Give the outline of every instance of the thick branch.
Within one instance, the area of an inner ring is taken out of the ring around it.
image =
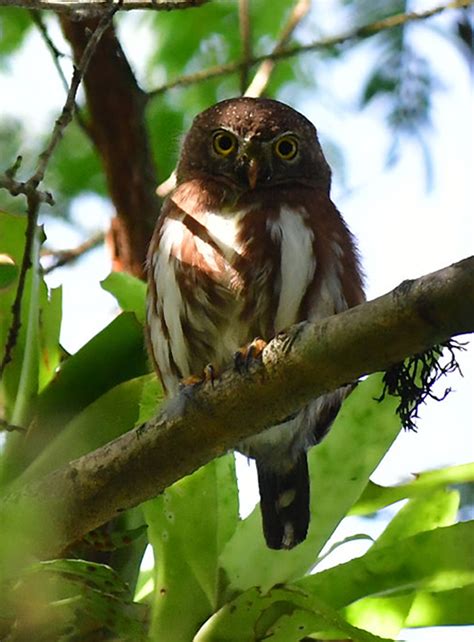
[[[449,267],[416,280],[404,282],[389,294],[315,324],[303,323],[291,328],[287,334],[280,334],[265,348],[262,364],[249,374],[241,377],[232,368],[214,383],[184,389],[157,418],[49,475],[10,495],[0,512],[0,519],[8,519],[8,511],[38,511],[37,521],[45,524],[45,510],[48,522],[56,528],[55,537],[35,535],[37,552],[42,555],[56,554],[67,545],[122,511],[157,495],[166,487],[234,446],[242,439],[287,416],[312,398],[371,372],[384,370],[408,356],[425,350],[455,335],[474,331],[474,256]]]

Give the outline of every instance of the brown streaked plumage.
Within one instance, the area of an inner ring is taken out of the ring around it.
[[[280,102],[264,99],[239,98],[223,101],[198,115],[185,139],[177,171],[177,187],[164,204],[149,251],[148,339],[153,362],[168,395],[177,393],[179,379],[200,374],[209,362],[217,369],[229,364],[237,350],[259,336],[266,340],[298,321],[321,319],[364,301],[361,273],[353,238],[329,196],[331,173],[320,146],[314,126],[304,116]],[[238,450],[257,460],[263,529],[268,546],[272,548],[292,548],[306,537],[309,520],[309,486],[306,449],[322,440],[350,389],[346,387],[318,398],[291,417],[240,444]]]

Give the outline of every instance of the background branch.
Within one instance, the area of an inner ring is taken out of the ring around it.
[[[385,19],[373,22],[344,33],[326,38],[304,45],[297,45],[290,47],[283,47],[271,53],[253,57],[245,61],[238,61],[216,66],[181,77],[160,86],[148,92],[148,97],[151,98],[175,87],[184,87],[213,78],[219,77],[240,71],[244,66],[262,63],[267,60],[275,61],[305,53],[338,46],[351,42],[365,39],[376,34],[408,23],[427,19],[447,10],[472,6],[474,0],[455,0],[425,11],[396,14]]]
[[[48,274],[57,268],[62,267],[75,261],[86,253],[102,244],[105,239],[105,234],[102,232],[98,232],[74,248],[59,250],[45,250],[41,253],[41,257],[51,258],[51,263],[43,269],[43,274]]]
[[[49,193],[38,191],[38,186],[43,180],[48,164],[57,145],[61,139],[66,128],[72,119],[74,112],[76,95],[83,76],[90,62],[93,53],[118,7],[117,4],[102,16],[89,38],[80,60],[73,73],[70,87],[61,113],[56,121],[50,138],[46,147],[39,155],[35,173],[23,184],[14,180],[21,163],[21,157],[18,158],[14,166],[5,173],[5,177],[15,182],[15,191],[21,186],[21,191],[10,192],[15,195],[22,192],[27,198],[27,211],[28,221],[25,245],[15,298],[12,308],[12,319],[7,338],[0,367],[0,378],[7,365],[11,360],[21,326],[21,317],[22,299],[28,270],[31,266],[31,253],[37,225],[39,205],[44,200],[43,195]]]
[[[59,13],[80,15],[84,17],[101,17],[112,5],[124,11],[137,9],[160,10],[164,11],[197,7],[209,1],[210,0],[123,0],[120,2],[114,2],[114,0],[0,0],[0,6],[14,6],[37,10],[52,10]]]
[[[144,263],[149,242],[159,210],[160,202],[155,192],[157,182],[156,171],[150,147],[150,137],[147,130],[145,115],[146,103],[145,96],[138,84],[117,37],[114,27],[110,24],[96,51],[94,61],[84,78],[83,84],[86,95],[89,117],[89,128],[103,165],[111,199],[116,209],[116,216],[113,220],[110,237],[112,253],[113,269],[127,272],[139,277],[144,277]],[[88,33],[96,27],[97,19],[74,20],[62,15],[61,24],[65,36],[71,45],[75,60],[80,60],[88,39]]]
[[[455,335],[474,331],[474,256],[444,269],[412,281],[406,281],[386,295],[315,324],[302,323],[279,335],[264,350],[262,364],[243,377],[230,368],[213,384],[184,388],[180,395],[171,401],[157,418],[39,480],[12,492],[0,508],[0,519],[9,519],[9,511],[32,515],[32,523],[41,524],[41,529],[36,528],[33,538],[36,552],[44,556],[56,555],[66,546],[123,511],[159,494],[166,487],[231,448],[242,439],[287,416],[312,398],[371,372],[384,370],[408,356],[425,350]],[[54,537],[42,527],[46,523],[54,529]]]
[[[286,24],[284,26],[278,41],[272,52],[272,54],[282,49],[286,44],[297,27],[308,13],[311,6],[310,0],[298,0],[291,13]],[[266,59],[259,66],[251,82],[245,91],[244,96],[251,97],[260,97],[267,86],[271,76],[271,74],[275,67],[277,61],[270,59]]]
[[[243,95],[247,86],[249,71],[249,61],[252,56],[251,27],[250,13],[249,0],[239,0],[239,21],[243,64],[240,71],[240,93]]]

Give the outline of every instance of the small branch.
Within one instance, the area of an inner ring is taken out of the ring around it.
[[[156,418],[40,479],[13,490],[0,507],[0,523],[8,523],[14,514],[29,514],[32,524],[42,524],[30,535],[36,554],[43,556],[56,555],[67,546],[123,511],[159,494],[168,486],[233,447],[243,439],[281,421],[315,397],[372,372],[381,371],[413,354],[419,353],[456,335],[474,331],[474,256],[446,268],[412,281],[406,281],[388,294],[317,323],[301,323],[278,335],[264,350],[261,364],[242,376],[232,367],[211,383],[184,387],[179,395],[170,401]],[[54,530],[46,532],[43,524],[49,524]]]
[[[242,48],[242,56],[243,64],[240,71],[240,90],[242,95],[243,95],[247,86],[249,71],[249,61],[252,56],[251,27],[249,4],[249,0],[239,0],[239,19],[240,33]]]
[[[0,419],[0,431],[26,433],[26,429],[22,427],[15,425],[11,424],[5,420],[4,419]]]
[[[42,270],[45,275],[50,273],[54,270],[58,268],[74,262],[79,258],[91,250],[97,247],[103,243],[106,235],[102,232],[99,232],[76,247],[70,249],[53,251],[51,250],[42,252],[42,257],[52,257],[52,263]]]
[[[121,0],[118,2],[114,0],[0,0],[0,6],[15,6],[35,10],[51,10],[61,14],[79,15],[90,18],[95,17],[99,18],[113,6],[118,10],[125,11],[137,9],[144,9],[160,11],[165,11],[183,9],[201,6],[210,0]]]
[[[30,10],[30,14],[33,21],[40,33],[47,47],[50,52],[55,66],[64,88],[67,93],[69,86],[65,74],[59,62],[60,59],[66,55],[59,51],[53,42],[48,32],[41,13],[36,10]]]
[[[12,321],[9,330],[0,367],[0,378],[8,364],[12,359],[13,350],[16,344],[21,326],[21,312],[23,295],[27,273],[31,265],[31,252],[37,223],[39,206],[42,201],[48,202],[44,196],[48,192],[42,192],[37,189],[42,180],[55,148],[61,139],[66,128],[73,116],[75,104],[75,97],[83,75],[90,61],[91,56],[117,10],[118,5],[114,5],[101,19],[96,29],[92,34],[79,64],[74,70],[72,80],[64,106],[60,115],[56,121],[48,144],[44,151],[39,155],[35,173],[24,183],[17,182],[14,178],[21,164],[21,157],[19,157],[13,167],[8,170],[0,183],[5,188],[5,179],[13,182],[14,191],[20,189],[16,194],[23,193],[27,199],[27,212],[28,220],[25,246],[15,299],[12,308]]]
[[[59,61],[61,58],[65,57],[65,54],[59,51],[52,40],[48,32],[41,13],[36,10],[30,10],[30,14],[34,23],[38,29],[49,51],[50,51],[53,63],[57,71],[66,93],[68,92],[69,88],[68,82]],[[92,140],[91,132],[85,120],[77,103],[75,101],[75,107],[74,114],[76,121],[85,134]]]
[[[238,72],[246,65],[252,65],[262,63],[266,60],[279,60],[310,52],[342,45],[349,42],[362,40],[384,31],[413,22],[427,19],[450,9],[458,9],[472,6],[474,0],[455,0],[422,12],[403,13],[380,20],[341,34],[322,39],[306,45],[296,45],[292,47],[284,47],[272,53],[252,57],[249,61],[238,61],[220,65],[175,79],[156,88],[147,94],[150,99],[173,88],[184,87],[204,81]]]
[[[307,14],[311,6],[311,0],[299,0],[293,9],[286,24],[283,29],[277,44],[271,53],[273,54],[284,48],[296,28]],[[275,60],[265,59],[260,65],[256,72],[252,81],[245,91],[244,96],[249,97],[260,97],[263,93],[269,82],[272,73],[276,64]]]
[[[75,99],[78,89],[91,58],[98,44],[104,33],[110,24],[114,14],[117,12],[119,5],[115,5],[105,13],[104,13],[95,30],[90,37],[79,64],[74,70],[66,101],[59,117],[56,121],[49,143],[45,150],[40,154],[36,171],[29,181],[38,184],[43,180],[46,169],[55,148],[61,139],[67,126],[71,121],[73,117],[75,106]]]
[[[51,206],[54,205],[54,199],[51,193],[46,191],[41,191],[28,182],[17,181],[14,177],[22,162],[22,157],[18,156],[13,166],[0,175],[0,187],[4,188],[13,196],[23,195],[27,197],[34,192],[39,201],[46,203]]]

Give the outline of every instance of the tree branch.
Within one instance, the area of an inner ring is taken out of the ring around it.
[[[339,46],[350,42],[362,40],[381,32],[412,22],[423,20],[434,16],[446,10],[463,8],[472,6],[474,0],[454,0],[447,3],[422,12],[401,13],[366,25],[338,35],[326,38],[304,45],[297,45],[290,47],[284,47],[270,53],[253,57],[248,60],[241,60],[217,66],[178,78],[162,85],[148,92],[148,98],[152,98],[157,95],[176,87],[185,87],[202,81],[227,75],[237,72],[246,66],[261,63],[267,60],[277,60],[291,57],[305,53]]]
[[[377,299],[316,323],[301,323],[278,335],[264,350],[261,364],[243,377],[230,368],[215,382],[183,389],[155,419],[37,481],[11,493],[0,508],[0,520],[8,520],[16,513],[34,515],[33,522],[54,526],[54,537],[36,529],[33,538],[36,553],[43,556],[58,554],[64,547],[123,511],[159,494],[163,489],[234,446],[242,439],[280,421],[316,396],[375,371],[381,371],[413,354],[421,352],[456,335],[474,331],[474,256],[446,268],[412,281],[406,281],[389,293]]]
[[[244,93],[247,86],[249,67],[248,61],[252,58],[252,50],[251,27],[250,13],[249,0],[239,0],[239,22],[241,43],[243,64],[240,71],[240,89],[242,96]]]
[[[58,250],[46,250],[41,253],[41,258],[47,257],[51,259],[51,263],[42,269],[45,275],[50,273],[54,270],[74,262],[92,249],[94,249],[103,243],[105,239],[105,234],[102,232],[98,232],[74,248]]]
[[[58,13],[82,15],[84,17],[100,17],[111,7],[115,6],[120,10],[126,11],[136,9],[160,10],[165,11],[197,7],[202,5],[210,0],[124,0],[120,2],[116,0],[0,0],[0,6],[14,6],[37,10],[52,10]]]
[[[28,221],[25,245],[15,298],[12,308],[12,319],[7,338],[0,367],[0,378],[11,359],[21,326],[21,316],[22,300],[28,271],[31,266],[31,252],[37,225],[39,206],[42,201],[52,204],[53,200],[49,193],[38,190],[38,186],[43,180],[48,164],[57,145],[61,139],[66,128],[73,118],[76,95],[83,76],[89,64],[91,57],[118,7],[116,4],[104,13],[89,38],[77,66],[74,69],[69,90],[61,113],[55,122],[48,144],[39,156],[34,174],[25,182],[19,182],[14,178],[21,164],[21,156],[17,158],[15,164],[0,177],[0,187],[6,187],[13,195],[24,194],[27,200],[27,213]]]
[[[278,41],[272,52],[273,53],[277,52],[285,46],[296,28],[307,14],[311,8],[311,4],[310,0],[298,0],[291,13],[288,20],[284,26]],[[249,97],[260,97],[268,84],[277,61],[270,59],[265,59],[259,66],[251,82],[245,91],[244,96]]]

